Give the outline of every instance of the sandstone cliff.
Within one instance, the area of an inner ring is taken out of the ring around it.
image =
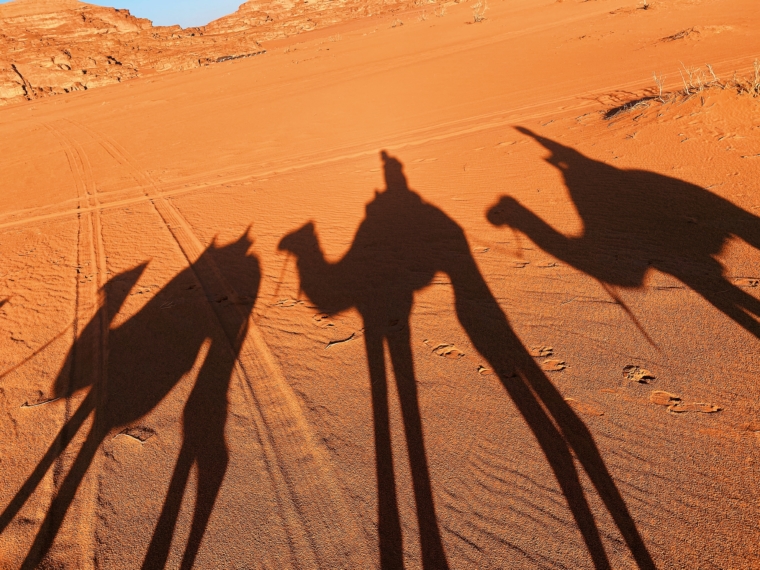
[[[234,13],[202,27],[182,29],[178,26],[154,26],[150,20],[134,17],[129,11],[92,5],[74,0],[16,0],[0,6],[0,105],[102,86],[157,72],[184,70],[230,59],[260,54],[264,51],[259,42],[288,36],[348,20],[419,4],[424,0],[257,0],[245,3]]]

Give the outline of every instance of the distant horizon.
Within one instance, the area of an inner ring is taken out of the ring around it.
[[[217,0],[213,1],[205,0],[167,0],[160,2],[148,0],[84,0],[86,3],[121,9],[128,9],[134,16],[149,19],[157,26],[179,25],[184,28],[202,26],[219,18],[235,12],[246,0]],[[0,0],[0,5],[7,3],[13,0]]]

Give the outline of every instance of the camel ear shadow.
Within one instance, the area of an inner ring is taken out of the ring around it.
[[[127,297],[149,264],[149,261],[140,264],[112,278],[106,285],[107,298],[109,302],[109,308],[113,315],[117,314]]]

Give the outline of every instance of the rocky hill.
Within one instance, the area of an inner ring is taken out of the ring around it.
[[[134,17],[129,11],[92,5],[74,0],[17,0],[0,6],[0,105],[112,84],[151,73],[189,69],[225,60],[260,54],[264,52],[259,42],[292,35],[348,20],[407,7],[422,0],[306,0],[302,1],[276,0],[251,1],[242,5],[237,12],[202,27],[184,29],[178,26],[154,26],[150,20]]]

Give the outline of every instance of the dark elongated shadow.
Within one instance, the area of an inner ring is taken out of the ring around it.
[[[560,170],[584,228],[581,237],[566,237],[510,196],[504,196],[486,213],[491,224],[510,227],[522,232],[548,253],[607,285],[628,288],[642,288],[648,271],[655,269],[672,276],[694,291],[750,333],[760,339],[760,302],[725,277],[725,270],[717,257],[731,237],[738,237],[760,250],[760,218],[703,188],[681,180],[647,171],[619,169],[587,157],[576,150],[540,136],[525,128],[517,128],[520,132],[533,138],[551,153],[545,160]]]
[[[534,434],[559,483],[596,568],[611,568],[596,522],[581,484],[574,457],[581,463],[641,569],[655,567],[621,495],[587,429],[523,347],[478,270],[463,230],[442,212],[409,189],[399,160],[382,153],[387,188],[367,205],[365,217],[347,254],[335,264],[326,262],[312,222],[282,239],[279,248],[296,254],[303,292],[325,313],[336,313],[354,306],[363,316],[373,405],[377,475],[379,544],[382,568],[403,568],[403,543],[391,447],[384,345],[388,346],[401,403],[413,483],[424,569],[448,568],[448,564],[437,519],[426,454],[409,335],[409,321],[414,292],[428,286],[437,272],[448,273],[454,288],[458,318],[478,351],[487,359]]]
[[[0,516],[0,533],[6,528],[35,490],[47,471],[70,443],[90,414],[94,414],[91,428],[61,484],[22,566],[29,569],[39,567],[49,551],[80,485],[103,441],[136,424],[162,401],[179,381],[194,365],[203,346],[208,346],[208,351],[184,411],[184,439],[164,507],[146,558],[146,565],[156,569],[165,566],[179,509],[192,465],[198,466],[198,488],[189,540],[185,547],[182,568],[192,568],[227,467],[228,455],[224,432],[227,415],[227,391],[252,308],[258,293],[260,272],[257,258],[247,253],[251,243],[246,233],[236,242],[223,246],[212,244],[192,266],[177,275],[136,314],[108,332],[107,362],[102,344],[102,327],[112,322],[145,266],[111,279],[104,288],[106,302],[77,339],[68,356],[69,364],[55,382],[54,397],[69,396],[77,391],[89,389],[87,396],[62,430],[34,471]],[[204,305],[212,304],[218,323],[214,323]],[[230,283],[236,294],[230,298]],[[219,283],[219,272],[227,283]],[[216,279],[206,278],[215,273]]]
[[[177,519],[192,467],[197,466],[198,480],[194,515],[188,541],[180,567],[187,570],[193,567],[201,542],[229,463],[229,455],[224,434],[228,409],[227,393],[237,359],[248,329],[249,318],[259,291],[261,273],[257,258],[246,254],[252,243],[245,237],[226,248],[208,250],[208,257],[199,259],[195,268],[204,282],[213,281],[214,267],[219,269],[228,289],[234,289],[233,298],[225,297],[222,291],[211,295],[212,306],[227,338],[213,340],[183,412],[183,442],[160,517],[143,564],[144,569],[165,568]]]

